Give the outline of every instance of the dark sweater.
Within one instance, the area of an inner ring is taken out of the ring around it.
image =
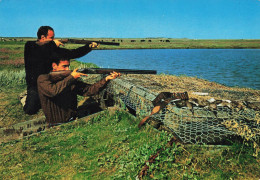
[[[36,41],[29,41],[25,44],[24,57],[26,76],[26,82],[28,87],[32,86],[37,87],[37,80],[38,76],[42,74],[46,74],[50,72],[52,68],[52,60],[54,57],[54,53],[55,55],[59,54],[59,56],[68,58],[69,59],[78,58],[83,56],[90,52],[91,50],[88,45],[75,49],[69,50],[70,49],[61,48],[57,47],[53,40],[52,41],[44,43],[40,43]]]
[[[103,88],[106,83],[105,78],[96,83],[92,85],[87,84],[81,81],[76,80],[70,75],[62,80],[55,82],[51,82],[49,74],[39,75],[38,82],[38,91],[43,111],[46,117],[46,121],[51,124],[63,123],[68,121],[72,117],[76,117],[77,113],[77,95],[88,96],[96,94]]]

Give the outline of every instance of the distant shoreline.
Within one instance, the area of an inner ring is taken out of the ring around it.
[[[73,38],[76,39],[83,39],[85,40],[96,41],[113,42],[120,43],[120,46],[99,45],[101,46],[94,50],[104,50],[106,49],[111,50],[116,49],[114,50],[125,49],[260,49],[260,39],[211,39],[207,40],[201,39],[184,39],[162,38]],[[24,43],[30,40],[36,40],[36,38],[14,38],[10,37],[6,38],[0,37],[0,44],[5,43]],[[69,43],[65,45],[69,47],[82,46],[81,44],[69,44]],[[67,38],[62,38],[63,40]],[[58,38],[56,39],[62,39]]]

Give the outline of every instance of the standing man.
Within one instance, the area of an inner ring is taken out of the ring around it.
[[[65,59],[65,60],[60,59],[54,61],[52,64],[53,71],[48,74],[44,74],[40,75],[37,82],[38,84],[38,90],[41,103],[43,111],[46,117],[46,121],[50,127],[61,123],[65,123],[75,119],[77,116],[77,95],[88,96],[96,94],[105,87],[108,81],[114,79],[120,75],[120,73],[113,72],[105,78],[92,85],[84,83],[84,82],[77,80],[80,76],[88,76],[85,74],[79,73],[76,68],[73,72],[67,70],[69,70],[70,61]]]
[[[92,48],[96,48],[98,44],[94,42],[91,44],[86,44],[85,46],[75,49],[71,50],[58,47],[63,44],[59,41],[54,39],[55,34],[53,28],[49,26],[42,26],[38,29],[37,36],[38,37],[37,41],[29,41],[25,44],[24,57],[26,77],[27,91],[27,95],[23,109],[25,113],[31,115],[36,114],[41,107],[37,87],[37,79],[39,75],[49,73],[52,68],[52,63],[51,58],[52,60],[53,53],[57,53],[70,59],[78,58],[83,56],[90,52]]]

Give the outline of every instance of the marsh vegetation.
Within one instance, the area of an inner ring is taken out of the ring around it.
[[[173,135],[155,129],[148,125],[140,129],[136,128],[140,119],[131,115],[123,109],[107,110],[98,115],[67,124],[18,140],[6,142],[0,145],[0,176],[6,179],[16,178],[21,179],[45,179],[49,178],[58,179],[65,178],[88,179],[115,179],[119,178],[135,179],[147,162],[150,156],[154,154],[163,147],[164,149],[151,165],[149,163],[149,168],[144,179],[163,179],[167,178],[174,179],[258,179],[260,175],[259,143],[244,138],[243,142],[237,141],[231,142],[231,146],[187,146],[177,142],[170,146],[165,146]],[[26,88],[24,79],[23,54],[24,42],[18,42],[1,42],[0,57],[0,127],[5,127],[16,123],[25,121],[42,116],[42,111],[32,117],[24,114],[18,97]],[[157,85],[156,91],[165,91],[173,88],[177,91],[200,92],[206,91],[214,92],[214,97],[229,99],[250,98],[259,101],[259,90],[225,86],[194,77],[163,75],[157,75],[155,80]],[[80,66],[81,62],[73,61],[72,68]],[[79,45],[68,45],[68,47],[73,48]],[[92,63],[85,66],[94,66]]]

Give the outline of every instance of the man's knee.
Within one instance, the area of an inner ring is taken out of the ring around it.
[[[35,104],[31,103],[29,104],[25,104],[25,106],[23,108],[24,112],[29,115],[37,114],[40,108],[40,104],[34,103]]]
[[[25,103],[23,109],[26,114],[30,115],[37,114],[37,113],[41,107],[39,97],[37,91],[38,90],[31,89],[27,91],[28,93],[26,97]]]

